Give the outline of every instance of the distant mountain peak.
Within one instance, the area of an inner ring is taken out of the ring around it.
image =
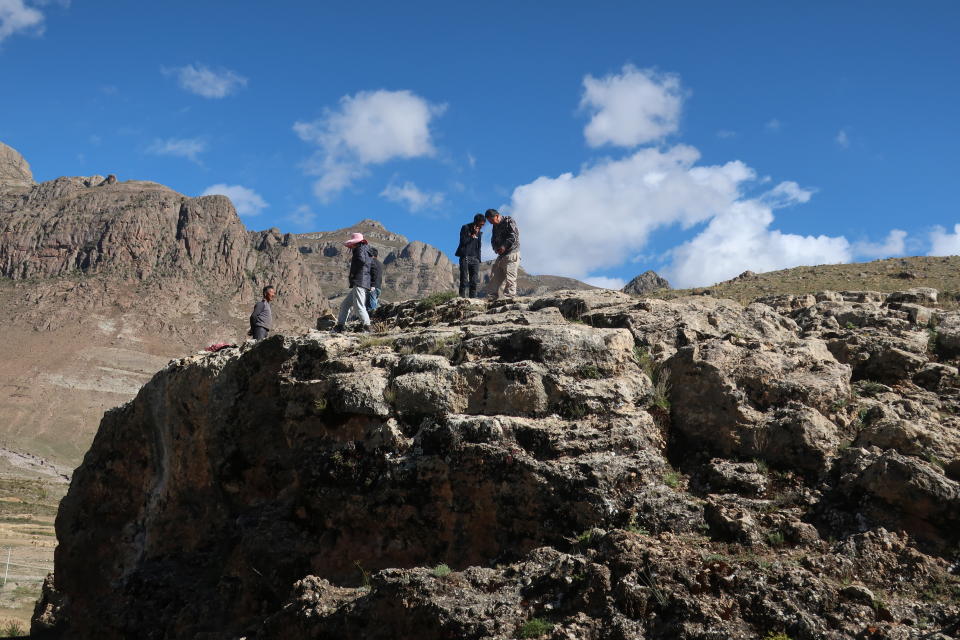
[[[23,156],[13,148],[0,141],[0,188],[15,187],[31,187],[34,183],[32,173],[29,165]]]

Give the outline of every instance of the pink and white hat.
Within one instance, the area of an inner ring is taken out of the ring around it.
[[[343,243],[347,248],[352,248],[358,244],[367,242],[364,238],[363,233],[353,233],[350,239],[349,239]]]

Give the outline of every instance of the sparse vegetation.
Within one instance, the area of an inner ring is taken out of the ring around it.
[[[431,294],[423,298],[419,306],[424,310],[430,310],[457,297],[457,292],[453,291],[445,291]]]
[[[867,380],[860,382],[859,389],[859,393],[866,397],[871,397],[887,391],[889,389],[884,385],[878,382]]]
[[[681,476],[680,472],[674,471],[670,471],[665,473],[663,477],[663,482],[669,487],[676,489],[680,486]]]
[[[790,636],[783,632],[776,632],[770,631],[764,638],[764,640],[791,640]]]
[[[444,578],[450,575],[452,572],[449,566],[445,563],[441,563],[434,567],[432,571],[433,576],[437,578]]]
[[[598,379],[602,377],[601,373],[595,365],[589,364],[580,367],[577,371],[577,377],[584,379]]]
[[[517,638],[537,638],[547,634],[553,630],[554,624],[540,618],[535,617],[524,623],[517,631]]]
[[[561,403],[559,410],[559,414],[563,417],[570,420],[579,420],[589,415],[590,411],[588,406],[582,401],[571,399],[567,399]]]
[[[324,413],[328,408],[328,402],[326,398],[316,398],[313,403],[313,408],[315,413]]]
[[[785,542],[785,538],[783,533],[779,531],[775,531],[767,533],[766,537],[768,544],[772,547],[779,547],[783,546]]]
[[[392,347],[395,339],[381,336],[365,336],[360,339],[356,348],[359,350],[365,350],[381,346],[388,346]]]
[[[20,621],[10,619],[0,621],[0,633],[5,637],[11,637],[22,636],[26,634],[26,631]]]

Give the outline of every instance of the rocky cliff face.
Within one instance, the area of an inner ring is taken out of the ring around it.
[[[277,315],[280,329],[306,330],[328,307],[319,282],[305,264],[291,238],[274,232],[247,232],[227,197],[188,198],[154,182],[118,181],[113,176],[71,177],[34,184],[26,162],[6,145],[0,149],[0,304],[16,321],[8,328],[6,362],[0,374],[0,438],[6,446],[35,453],[72,467],[87,449],[104,410],[130,399],[157,368],[172,358],[219,341],[234,342],[244,337],[250,308],[267,282],[278,285]]]
[[[59,512],[56,568],[34,618],[34,632],[65,638],[396,638],[743,639],[947,638],[960,622],[960,396],[953,359],[960,351],[960,313],[936,310],[936,291],[917,290],[890,296],[858,291],[769,298],[747,306],[706,297],[644,301],[611,291],[567,292],[514,302],[397,303],[378,310],[387,333],[359,337],[318,332],[177,360],[156,375],[130,403],[108,412]]]

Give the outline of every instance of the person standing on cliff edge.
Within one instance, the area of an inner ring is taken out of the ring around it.
[[[479,267],[481,255],[482,228],[486,222],[483,214],[477,213],[474,217],[472,222],[461,226],[459,244],[455,255],[460,258],[459,267],[459,296],[475,298],[476,294],[479,275]]]
[[[263,288],[262,293],[263,297],[261,301],[256,304],[250,317],[250,328],[248,335],[252,336],[254,340],[261,340],[266,338],[273,325],[272,309],[270,303],[276,295],[275,289],[271,284]]]
[[[347,321],[351,312],[355,313],[360,319],[363,325],[362,331],[370,332],[370,321],[366,306],[366,299],[371,287],[371,269],[372,258],[368,241],[364,238],[362,233],[353,233],[350,239],[342,244],[352,250],[352,256],[349,273],[349,284],[351,288],[341,305],[337,323],[333,330],[335,332],[343,332]]]
[[[485,213],[485,217],[493,226],[491,237],[492,248],[498,255],[492,267],[491,274],[486,290],[489,300],[497,300],[501,295],[500,290],[502,285],[504,296],[515,296],[520,257],[519,229],[511,216],[502,216],[496,209],[488,209]]]

